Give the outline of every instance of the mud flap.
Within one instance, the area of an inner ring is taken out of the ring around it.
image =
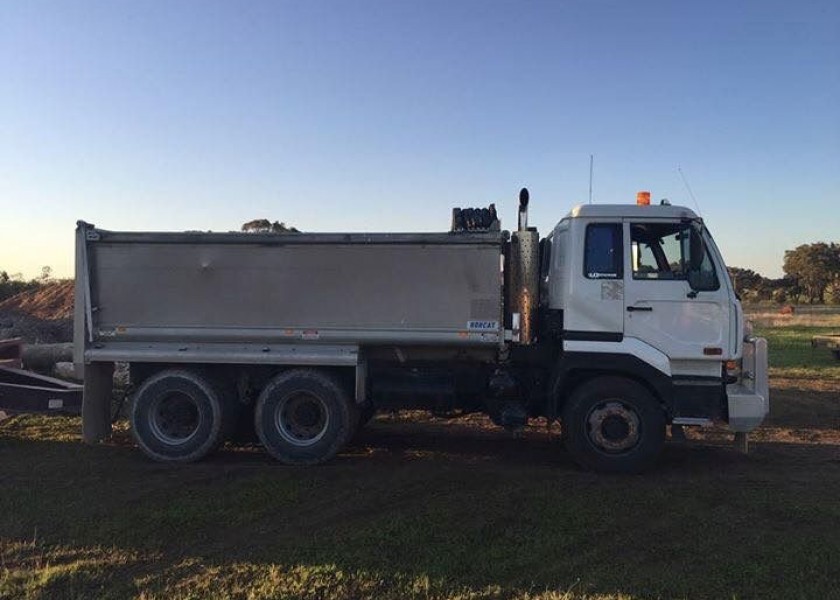
[[[102,441],[111,434],[111,398],[112,394],[114,363],[91,363],[84,366],[84,387],[82,407],[82,435],[84,443],[93,444]]]

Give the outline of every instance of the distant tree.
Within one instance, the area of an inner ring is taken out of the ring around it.
[[[824,302],[826,290],[830,284],[840,280],[840,244],[819,242],[810,244],[803,244],[794,249],[785,251],[783,269],[786,275],[795,281],[798,286],[802,288],[807,298],[808,302],[812,304]]]
[[[805,294],[805,290],[798,279],[788,276],[776,279],[767,278],[752,270],[736,267],[727,267],[736,292],[743,301],[748,302],[771,301],[778,303],[799,303]]]
[[[300,232],[296,228],[288,226],[283,222],[275,221],[273,223],[266,219],[257,219],[244,223],[241,228],[241,231],[252,233],[296,233]]]
[[[750,269],[746,269],[737,267],[728,267],[729,274],[735,288],[736,292],[742,300],[752,301],[765,300],[770,299],[771,293],[771,280],[766,278]]]
[[[245,232],[254,233],[265,233],[270,232],[271,226],[271,222],[266,219],[257,219],[244,223],[241,228],[241,231]]]
[[[827,289],[827,292],[829,300],[832,304],[840,304],[840,280],[838,280],[829,285]]]
[[[46,282],[50,280],[52,276],[52,268],[49,266],[43,266],[41,272],[39,279],[39,281]]]
[[[276,221],[272,223],[271,228],[272,233],[299,233],[299,230],[293,227],[288,226],[283,222]]]
[[[24,280],[22,274],[16,273],[10,274],[4,270],[0,270],[0,301],[4,300],[21,292],[37,288],[43,283],[41,279]]]
[[[768,280],[769,291],[771,300],[778,303],[799,303],[801,295],[804,293],[803,289],[796,280],[789,277]]]

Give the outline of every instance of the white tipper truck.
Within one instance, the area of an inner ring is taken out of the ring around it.
[[[83,439],[92,444],[109,435],[114,363],[129,363],[131,386],[130,422],[138,447],[157,461],[183,462],[203,458],[247,422],[269,453],[286,464],[316,464],[331,459],[376,410],[427,409],[437,414],[486,413],[496,424],[516,431],[538,417],[560,422],[566,449],[581,466],[598,471],[635,472],[651,466],[663,448],[667,426],[700,426],[719,421],[741,436],[760,424],[769,410],[766,340],[752,336],[720,253],[702,219],[686,207],[649,204],[649,194],[631,205],[578,205],[544,238],[527,222],[528,192],[521,190],[518,231],[499,231],[494,209],[453,211],[453,230],[445,233],[201,233],[112,232],[79,221],[76,238],[74,362],[84,380]]]

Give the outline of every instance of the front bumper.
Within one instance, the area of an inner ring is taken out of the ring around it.
[[[728,401],[728,423],[731,430],[737,432],[748,432],[759,426],[769,412],[768,352],[766,339],[751,337],[744,342],[741,376],[736,383],[727,385],[726,390]]]

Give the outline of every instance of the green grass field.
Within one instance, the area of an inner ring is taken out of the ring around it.
[[[816,314],[780,315],[776,313],[748,312],[747,316],[754,322],[756,335],[767,337],[770,351],[771,374],[786,377],[799,376],[805,378],[835,379],[840,378],[840,362],[826,348],[813,348],[811,344],[812,337],[822,335],[840,334],[840,307],[835,311],[822,311]]]
[[[277,465],[256,448],[225,449],[200,464],[175,467],[151,463],[132,447],[123,423],[109,444],[90,448],[80,443],[77,418],[15,417],[0,424],[0,598],[320,598],[448,599],[511,598],[527,599],[710,598],[837,598],[840,578],[840,386],[840,370],[828,353],[810,349],[811,325],[767,325],[760,331],[770,338],[774,380],[773,417],[758,434],[750,456],[735,452],[721,434],[692,434],[689,443],[669,443],[657,469],[641,476],[599,476],[576,469],[552,432],[536,428],[517,440],[477,419],[453,422],[381,417],[343,455],[322,467],[298,469]]]
[[[756,327],[756,334],[766,337],[771,350],[771,375],[808,378],[814,377],[824,379],[840,379],[840,362],[826,348],[811,348],[811,338],[819,335],[840,334],[840,327],[810,326],[793,326],[789,327]]]

